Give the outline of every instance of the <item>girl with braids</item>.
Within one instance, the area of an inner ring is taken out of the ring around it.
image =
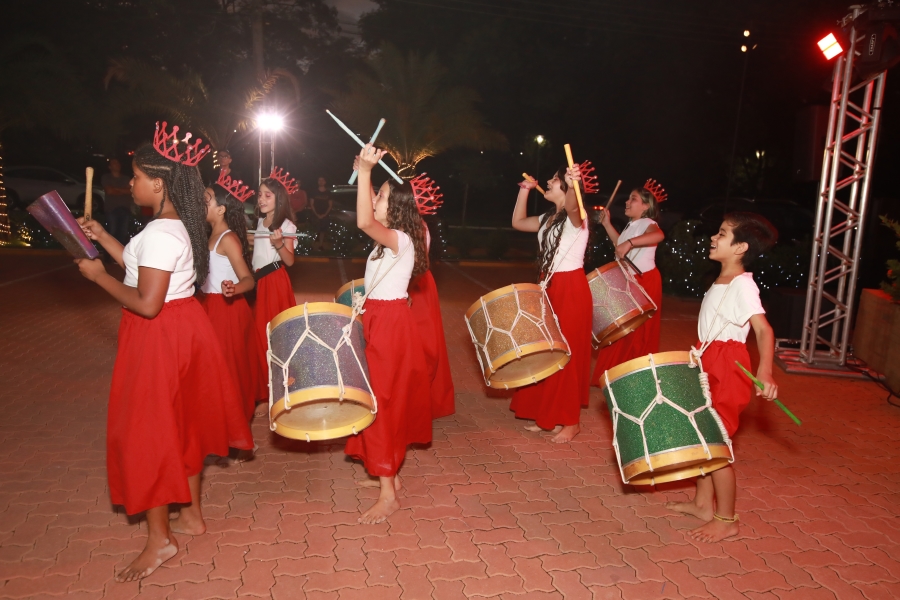
[[[254,312],[259,345],[263,352],[261,363],[264,373],[269,369],[264,356],[268,346],[266,331],[269,321],[283,311],[296,305],[296,300],[286,268],[294,264],[294,239],[282,234],[297,232],[289,199],[289,188],[296,189],[295,180],[281,170],[273,168],[271,174],[261,182],[257,202],[258,230],[268,229],[271,235],[255,235],[252,259],[253,274],[257,282],[257,288]]]
[[[530,190],[537,186],[535,181],[524,181],[519,184],[520,188],[512,219],[512,226],[519,231],[537,232],[539,241],[538,268],[541,278],[550,280],[546,290],[561,330],[569,345],[571,354],[569,363],[560,371],[534,384],[520,388],[514,393],[510,408],[515,412],[516,417],[533,420],[526,428],[531,431],[552,430],[555,434],[550,440],[555,443],[569,443],[580,431],[580,409],[588,406],[590,366],[590,346],[592,319],[592,299],[583,268],[588,236],[588,223],[582,219],[572,183],[573,179],[580,179],[580,171],[577,165],[570,169],[560,168],[548,182],[545,196],[554,206],[541,216],[527,216],[527,202]]]
[[[425,272],[428,268],[424,224],[418,212],[412,188],[408,182],[398,186],[391,181],[382,186],[373,203],[371,192],[371,169],[385,153],[369,144],[360,152],[357,204],[357,225],[377,243],[366,264],[365,283],[367,298],[362,315],[371,388],[377,400],[378,410],[374,423],[347,441],[344,453],[362,460],[369,475],[380,480],[359,484],[366,486],[380,486],[379,499],[360,517],[359,522],[369,524],[381,522],[400,507],[396,494],[401,487],[398,474],[409,444],[432,442],[432,420],[430,403],[422,401],[422,382],[428,378],[422,358],[423,350],[415,318],[409,305],[407,288],[411,279]]]
[[[604,211],[600,213],[600,221],[616,248],[615,252],[617,257],[627,256],[643,274],[634,276],[657,307],[655,314],[632,332],[600,350],[591,379],[593,385],[602,386],[602,379],[606,370],[635,358],[659,352],[662,292],[662,279],[654,261],[657,245],[663,241],[664,235],[655,220],[659,213],[659,203],[666,199],[667,195],[661,186],[651,179],[641,188],[636,188],[631,191],[625,205],[625,214],[630,220],[620,234],[610,222],[608,214]]]
[[[267,397],[267,373],[261,368],[265,361],[265,354],[260,348],[252,311],[244,295],[255,287],[255,281],[251,273],[251,253],[247,239],[243,203],[255,192],[227,176],[220,176],[215,186],[205,188],[205,199],[207,206],[206,222],[212,227],[208,242],[209,274],[201,289],[204,293],[201,302],[208,315],[219,340],[228,368],[235,376],[243,400],[245,415],[248,421],[252,419],[257,400]],[[241,456],[245,461],[250,456]]]
[[[109,401],[107,431],[107,469],[112,503],[123,505],[129,515],[146,511],[148,539],[143,551],[115,580],[128,582],[146,577],[179,551],[173,532],[196,536],[206,531],[200,505],[200,474],[207,454],[228,455],[229,448],[250,449],[253,443],[235,383],[227,370],[214,331],[198,301],[193,297],[195,281],[202,284],[208,272],[208,252],[202,182],[196,164],[208,150],[177,141],[177,126],[167,135],[164,122],[161,131],[158,126],[153,146],[146,145],[135,151],[131,187],[135,205],[151,208],[155,218],[123,248],[96,220],[79,221],[89,238],[97,240],[126,272],[123,283],[108,274],[100,260],[76,260],[83,275],[107,291],[123,307]],[[183,504],[179,517],[169,522],[169,504]]]

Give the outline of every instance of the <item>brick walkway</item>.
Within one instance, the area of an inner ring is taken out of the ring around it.
[[[457,393],[457,415],[436,421],[432,447],[410,450],[404,469],[403,509],[379,526],[356,525],[359,510],[373,501],[377,491],[356,489],[363,467],[344,459],[341,443],[298,443],[275,437],[261,417],[252,426],[260,449],[257,460],[239,465],[211,460],[202,483],[209,533],[195,538],[180,536],[181,552],[144,582],[118,585],[111,578],[144,546],[143,526],[109,504],[104,465],[105,414],[119,314],[114,302],[97,287],[81,279],[65,256],[0,251],[0,461],[0,598],[150,598],[462,598],[478,596],[512,598],[900,598],[900,468],[898,462],[900,411],[885,403],[885,393],[872,383],[777,374],[784,400],[805,422],[799,429],[770,404],[752,402],[735,439],[741,537],[713,545],[694,543],[683,532],[699,524],[692,518],[671,515],[662,507],[666,500],[687,499],[687,485],[671,485],[662,491],[637,491],[622,486],[611,445],[611,424],[597,389],[582,417],[583,432],[570,446],[552,446],[543,435],[524,432],[508,410],[507,395],[484,390],[461,314],[478,296],[512,282],[532,280],[529,268],[435,265]],[[361,262],[301,262],[291,270],[299,299],[329,299],[344,277],[360,277]],[[694,340],[697,303],[665,299],[662,349],[683,349]]]

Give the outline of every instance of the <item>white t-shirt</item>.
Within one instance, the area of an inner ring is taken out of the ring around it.
[[[759,290],[753,279],[752,273],[746,272],[734,278],[730,284],[713,284],[704,296],[698,320],[698,335],[701,342],[705,341],[707,335],[713,336],[710,341],[725,341],[734,340],[745,343],[750,330],[749,320],[753,315],[765,313],[760,300]]]
[[[252,259],[252,266],[255,271],[278,260],[278,251],[271,245],[270,236],[255,235]],[[297,229],[296,225],[286,218],[281,225],[281,229],[283,233],[296,233]],[[263,224],[264,218],[258,220],[257,230],[262,230],[267,229]],[[296,240],[291,238],[290,242],[296,247]]]
[[[655,256],[657,245],[643,247],[635,247],[628,252],[627,256],[643,274],[656,268]],[[631,239],[642,235],[646,232],[650,225],[658,225],[653,219],[647,218],[641,218],[629,222],[619,236],[618,243],[621,244]]]
[[[561,238],[551,267],[554,272],[566,272],[578,269],[583,269],[585,252],[588,240],[588,224],[585,219],[580,227],[575,227],[567,215],[562,229]],[[551,215],[539,229],[538,234],[539,247],[543,251],[543,235],[547,225],[555,218]],[[551,231],[548,242],[551,246],[555,243],[555,233]]]
[[[390,249],[385,247],[382,258],[377,260],[370,260],[377,253],[374,248],[366,262],[365,279],[365,288],[368,294],[368,298],[375,300],[390,300],[408,297],[407,289],[415,263],[415,251],[410,238],[405,232],[394,230],[398,237],[398,252],[396,256]]]
[[[211,294],[222,294],[221,285],[223,281],[228,280],[237,283],[239,279],[232,266],[230,260],[227,256],[218,254],[217,249],[224,236],[232,230],[227,230],[219,236],[214,247],[210,252],[209,265],[209,273],[201,289],[204,293]]]
[[[149,222],[141,232],[131,239],[124,249],[123,258],[126,272],[124,284],[131,287],[138,287],[138,267],[147,267],[170,272],[171,275],[165,301],[191,297],[194,293],[194,283],[196,279],[191,243],[186,229],[181,220],[171,219],[156,219]]]

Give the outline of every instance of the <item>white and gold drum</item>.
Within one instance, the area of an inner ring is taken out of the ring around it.
[[[482,297],[469,308],[465,316],[487,386],[509,389],[535,383],[562,369],[569,361],[570,353],[568,344],[560,329],[558,322],[546,293],[538,284],[514,284],[489,293]]]
[[[316,301],[293,307],[277,315],[268,325],[270,394],[269,405],[270,427],[275,433],[288,438],[308,441],[333,439],[358,433],[375,420],[376,406],[369,382],[362,323],[358,319],[351,321],[352,309],[340,304]]]

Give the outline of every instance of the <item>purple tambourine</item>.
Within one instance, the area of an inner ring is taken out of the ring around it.
[[[58,193],[54,190],[42,196],[25,208],[60,244],[76,258],[94,259],[99,257],[98,251],[84,233]]]

